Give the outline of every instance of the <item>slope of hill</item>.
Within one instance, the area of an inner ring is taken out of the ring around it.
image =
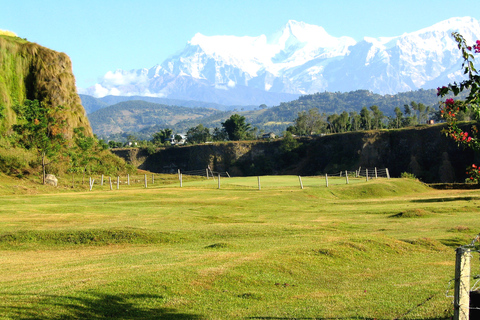
[[[62,106],[66,109],[61,113],[67,123],[66,136],[72,136],[74,128],[84,127],[86,135],[91,135],[92,133],[86,114],[76,90],[74,76],[72,72],[72,65],[70,59],[66,54],[57,52],[14,36],[0,35],[0,104],[5,108],[4,115],[0,120],[2,130],[6,130],[16,123],[16,115],[12,108],[15,103],[22,103],[26,99],[43,101],[47,102],[53,107]]]
[[[136,100],[125,101],[96,111],[90,114],[89,117],[93,130],[97,135],[102,136],[118,133],[129,132],[139,132],[140,130],[154,126],[167,127],[173,127],[179,122],[183,120],[189,120],[198,119],[220,112],[216,109],[198,108],[191,108],[175,106],[170,106]]]
[[[238,113],[246,117],[247,121],[253,126],[268,132],[272,131],[278,134],[285,130],[291,124],[301,111],[306,111],[315,107],[322,113],[330,114],[355,111],[359,112],[364,107],[375,105],[387,116],[393,116],[395,107],[399,107],[403,111],[404,105],[409,104],[413,101],[430,106],[436,106],[439,101],[435,90],[420,90],[401,93],[394,95],[380,95],[364,90],[358,90],[352,92],[342,93],[338,92],[334,93],[327,92],[310,95],[305,95],[296,100],[282,103],[272,108],[249,110],[238,109],[222,112],[203,108],[187,109],[181,107],[165,106],[138,102],[126,104],[122,103],[98,111],[89,115],[93,129],[96,134],[107,136],[111,134],[125,132],[140,132],[144,135],[150,136],[164,128],[170,128],[179,133],[183,133],[200,123],[209,128],[221,127],[221,123],[234,113]],[[133,116],[127,116],[124,109],[128,106]],[[168,109],[168,117],[163,113]],[[155,110],[159,110],[159,114],[155,115]]]
[[[159,104],[171,106],[177,106],[193,108],[201,108],[216,109],[222,111],[237,108],[234,106],[227,106],[214,103],[191,100],[184,100],[174,99],[143,96],[115,96],[111,95],[100,98],[96,98],[92,96],[81,94],[79,94],[83,105],[88,115],[100,109],[126,101],[139,100]],[[254,109],[254,106],[249,107]]]

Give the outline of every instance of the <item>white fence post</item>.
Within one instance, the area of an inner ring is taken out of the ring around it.
[[[261,190],[260,176],[257,177],[258,183],[258,190]]]
[[[378,178],[377,173],[377,169],[375,166],[375,179],[377,179]]]
[[[147,176],[145,173],[144,178],[144,183],[146,189],[147,187]]]
[[[180,187],[183,187],[183,174],[180,173]]]
[[[117,176],[117,190],[119,190],[120,178],[121,177]]]
[[[301,188],[302,190],[304,188],[303,185],[302,181],[301,176],[298,176]]]
[[[325,174],[326,185],[327,189],[329,185],[328,180],[328,174]]]
[[[460,247],[456,249],[455,277],[454,307],[454,320],[469,320],[470,286],[470,249]]]
[[[220,178],[220,173],[218,173],[218,189],[222,188],[221,187]]]
[[[349,184],[348,172],[346,169],[345,173],[346,179],[346,184]]]
[[[388,168],[386,168],[386,171],[387,179],[390,179],[390,176]]]

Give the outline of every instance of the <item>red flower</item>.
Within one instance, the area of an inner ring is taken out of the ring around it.
[[[450,98],[448,100],[447,98],[445,102],[446,104],[447,105],[453,105],[454,103],[454,99]]]

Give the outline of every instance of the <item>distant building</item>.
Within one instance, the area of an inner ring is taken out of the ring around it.
[[[433,120],[428,120],[428,122],[426,122],[430,125],[436,124],[435,123],[435,121]]]
[[[185,144],[186,140],[186,135],[180,134],[172,134],[170,138],[170,141],[171,145],[181,145]],[[181,138],[178,142],[176,139],[176,136],[180,136]]]
[[[276,137],[276,135],[272,132],[268,133],[262,135],[262,139],[275,139]]]

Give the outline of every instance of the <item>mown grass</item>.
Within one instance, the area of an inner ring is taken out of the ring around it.
[[[448,319],[452,313],[452,299],[444,296],[454,273],[454,247],[470,242],[480,228],[478,217],[480,198],[476,190],[435,190],[410,179],[382,179],[361,183],[333,185],[329,188],[316,184],[300,189],[297,177],[278,177],[278,183],[285,186],[268,187],[269,177],[262,177],[262,190],[249,186],[251,178],[232,178],[229,186],[219,190],[204,181],[186,181],[181,189],[176,181],[145,187],[131,186],[112,191],[99,188],[83,192],[20,194],[0,196],[0,259],[2,267],[0,282],[0,315],[6,319],[357,319]]]

